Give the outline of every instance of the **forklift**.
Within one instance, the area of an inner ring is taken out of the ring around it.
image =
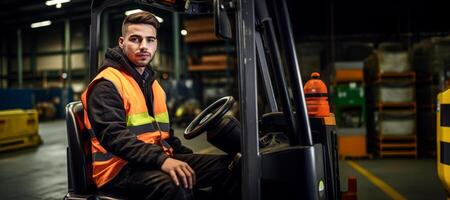
[[[215,32],[220,39],[236,41],[237,64],[239,85],[240,120],[231,120],[226,114],[236,101],[230,96],[221,98],[202,111],[187,127],[184,134],[185,139],[192,139],[205,132],[208,134],[208,140],[211,144],[229,154],[241,155],[238,160],[242,174],[241,191],[243,200],[278,199],[356,199],[356,180],[349,181],[349,192],[341,192],[340,185],[335,123],[334,114],[327,112],[324,116],[307,109],[307,99],[313,99],[312,104],[320,102],[324,105],[324,101],[314,101],[318,98],[326,99],[326,92],[316,93],[310,91],[305,95],[299,63],[297,56],[286,0],[120,0],[93,0],[91,7],[89,70],[90,81],[97,75],[101,14],[106,8],[127,3],[137,3],[144,9],[150,7],[193,15],[213,13]],[[88,134],[84,134],[82,105],[77,101],[66,106],[68,142],[67,153],[69,190],[64,199],[121,199],[109,194],[98,194],[91,178],[92,172],[90,168],[91,159]],[[260,148],[260,137],[275,132],[280,133],[287,138],[285,145],[278,145],[268,148]],[[262,105],[258,103],[258,96],[263,96],[265,100],[263,105],[270,111],[259,116],[259,110]],[[320,79],[316,73],[312,78]]]

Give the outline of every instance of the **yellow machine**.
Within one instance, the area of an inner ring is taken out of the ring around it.
[[[16,110],[4,110],[0,111],[0,152],[41,145],[42,141],[38,132],[39,131],[38,122],[38,113],[35,109],[29,110],[14,109]]]
[[[443,92],[438,95],[437,116],[437,161],[437,167],[438,175],[445,189],[446,189],[447,199],[450,199],[450,89]]]

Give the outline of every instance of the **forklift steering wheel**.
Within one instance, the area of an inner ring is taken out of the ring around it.
[[[218,124],[226,113],[228,112],[233,105],[235,101],[232,96],[226,96],[216,101],[210,105],[205,109],[189,124],[185,130],[184,135],[184,139],[192,139],[196,137],[202,133],[206,130],[206,128],[214,126]]]

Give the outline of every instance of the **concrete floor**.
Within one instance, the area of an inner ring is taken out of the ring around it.
[[[61,120],[56,121],[40,123],[40,134],[44,142],[40,147],[34,148],[0,154],[0,199],[43,199],[47,200],[56,199],[61,199],[67,192],[66,154],[65,150],[67,142],[66,137],[65,122]],[[441,199],[445,199],[445,194],[436,174],[435,169],[435,160],[431,159],[385,159],[381,160],[376,159],[372,160],[356,160],[354,162],[387,184],[402,196],[408,199],[426,200],[431,199],[436,200]],[[356,175],[358,183],[358,199],[378,200],[387,199],[394,199],[374,184],[366,177],[352,167],[348,161],[340,161],[341,186],[341,190],[346,190],[347,177]],[[210,146],[203,135],[193,140],[187,141],[183,141],[185,145],[189,146],[199,153],[220,153],[220,151]],[[178,129],[175,134],[181,134],[183,129]]]

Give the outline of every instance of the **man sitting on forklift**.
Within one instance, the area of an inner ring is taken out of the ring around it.
[[[154,57],[158,44],[157,31],[159,23],[153,14],[145,11],[127,16],[124,20],[122,26],[122,35],[118,41],[118,47],[108,49],[105,55],[105,59],[97,75],[89,85],[82,97],[82,101],[85,113],[85,124],[91,136],[93,165],[93,179],[100,191],[127,197],[131,199],[193,199],[195,189],[212,186],[212,199],[240,199],[240,169],[230,170],[229,166],[232,161],[232,155],[205,155],[193,154],[192,150],[182,145],[169,126],[169,118],[167,110],[165,93],[156,79],[156,72],[148,65]]]

